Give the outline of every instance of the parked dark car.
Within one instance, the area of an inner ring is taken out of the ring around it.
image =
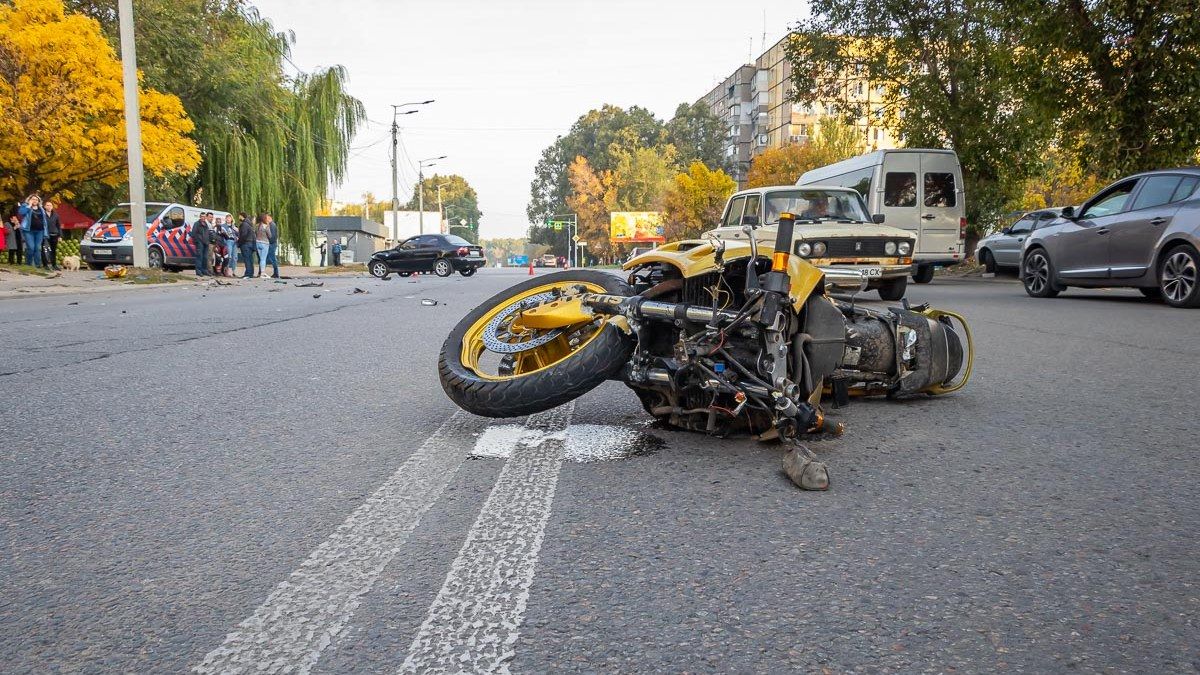
[[[1000,267],[1016,269],[1020,267],[1024,241],[1033,231],[1045,226],[1060,217],[1062,208],[1050,208],[1032,211],[1024,214],[1011,225],[998,232],[989,235],[978,242],[975,255],[979,263],[984,266],[986,272],[993,273]]]
[[[1052,297],[1069,287],[1134,287],[1150,298],[1160,298],[1174,307],[1200,307],[1200,251],[1200,168],[1192,167],[1135,174],[1109,186],[1077,208],[1063,208],[1061,217],[1031,233],[1025,243],[1021,273],[1026,292],[1033,297]]]
[[[423,234],[406,239],[394,248],[374,253],[367,263],[368,270],[374,277],[385,278],[393,272],[404,278],[415,273],[432,272],[441,277],[448,277],[456,271],[466,278],[473,275],[478,268],[486,264],[481,247],[455,235],[441,234]]]

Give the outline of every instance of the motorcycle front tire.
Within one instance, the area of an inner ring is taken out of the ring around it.
[[[519,417],[549,410],[581,396],[618,373],[629,362],[634,345],[633,340],[612,324],[604,324],[597,335],[581,347],[551,365],[527,374],[498,378],[484,377],[464,365],[462,357],[464,339],[473,325],[496,308],[510,304],[512,298],[538,287],[554,285],[568,286],[582,282],[597,286],[614,295],[633,295],[632,289],[617,276],[594,270],[571,270],[536,277],[502,291],[475,308],[458,323],[442,345],[438,363],[440,380],[447,395],[464,410],[480,416],[496,418]]]

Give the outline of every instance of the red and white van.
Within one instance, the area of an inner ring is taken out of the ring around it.
[[[196,252],[188,235],[192,226],[204,212],[213,212],[216,224],[222,222],[229,213],[212,209],[193,207],[175,203],[146,203],[148,249],[152,267],[157,266],[170,270],[194,266]],[[130,204],[122,203],[111,209],[87,230],[81,243],[80,252],[82,261],[93,269],[101,269],[110,264],[133,264],[133,248]]]

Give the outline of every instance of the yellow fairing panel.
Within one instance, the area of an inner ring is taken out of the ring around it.
[[[670,264],[680,269],[684,279],[715,271],[714,246],[706,240],[685,240],[666,244],[632,259],[623,265],[625,271],[646,263],[658,262]],[[791,282],[791,296],[796,299],[798,309],[816,289],[823,293],[823,274],[819,269],[800,257],[793,255],[789,259],[789,275]],[[725,241],[724,261],[750,257],[750,247],[747,242]],[[774,251],[771,245],[759,245],[758,256],[770,259]]]

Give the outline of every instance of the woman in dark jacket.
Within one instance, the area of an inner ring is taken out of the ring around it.
[[[21,219],[21,226],[26,248],[26,263],[35,267],[41,266],[41,247],[45,234],[47,214],[38,195],[31,195],[25,202],[19,205],[18,214]]]
[[[43,259],[43,268],[48,269],[59,270],[57,263],[57,249],[62,233],[61,219],[53,202],[48,201],[43,205],[46,213],[46,245],[43,250],[48,250],[48,257]]]

